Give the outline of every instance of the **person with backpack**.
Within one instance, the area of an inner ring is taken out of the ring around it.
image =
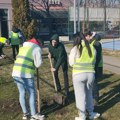
[[[89,44],[87,40],[85,39],[83,34],[81,32],[77,32],[79,33],[74,34],[73,38],[74,40],[73,48],[71,50],[69,56],[69,63],[72,68],[72,76],[74,91],[75,95],[76,107],[77,107],[79,116],[74,118],[76,119],[74,120],[86,120],[86,111],[87,109],[89,119],[92,120],[97,118],[101,115],[99,113],[93,112],[94,108],[93,102],[92,89],[95,78],[95,68],[94,70],[96,59],[96,52],[92,44]]]

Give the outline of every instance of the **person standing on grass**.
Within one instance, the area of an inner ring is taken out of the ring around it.
[[[100,35],[95,32],[92,33],[90,30],[86,29],[85,30],[84,34],[86,38],[90,44],[93,43],[93,45],[96,51],[96,57],[95,72],[95,79],[93,87],[93,95],[95,106],[97,106],[99,101],[99,88],[98,83],[100,80],[103,74],[103,63],[102,50],[102,46],[100,42],[99,42],[101,39]]]
[[[3,37],[0,37],[0,59],[6,58],[5,57],[5,55],[3,51],[4,45],[7,45],[7,38]]]
[[[51,37],[50,42],[50,43],[48,47],[49,51],[48,58],[53,58],[54,60],[53,67],[55,67],[51,69],[54,73],[57,89],[59,91],[61,91],[61,87],[58,75],[58,72],[61,65],[62,67],[62,68],[64,76],[64,77],[65,93],[68,98],[69,94],[69,88],[68,73],[68,68],[67,55],[64,45],[60,42],[59,41],[59,36],[56,34],[55,34]]]
[[[42,63],[41,49],[40,46],[41,45],[37,39],[33,36],[31,39],[26,42],[24,42],[23,47],[20,48],[19,52],[15,61],[13,69],[12,76],[18,88],[19,92],[19,100],[23,113],[23,119],[26,120],[30,115],[31,114],[30,120],[42,120],[44,119],[44,115],[37,114],[36,111],[36,103],[35,90],[34,79],[35,67],[38,68]],[[28,108],[26,104],[26,91],[28,92],[29,98],[30,113],[29,114]]]
[[[19,32],[19,29],[14,26],[13,26],[12,30],[9,35],[9,43],[12,47],[13,57],[14,61],[16,58],[16,51],[18,55],[19,49],[19,48],[21,36]]]
[[[79,117],[75,117],[75,120],[86,120],[86,110],[88,111],[89,115],[89,119],[91,119],[91,120],[99,117],[100,115],[99,113],[93,112],[94,108],[93,102],[92,89],[95,77],[95,70],[94,70],[96,59],[96,52],[92,44],[89,44],[87,40],[85,39],[83,34],[78,32],[74,36],[74,43],[73,47],[70,52],[69,59],[69,63],[72,68],[72,75],[73,83],[75,94],[76,107],[77,107],[79,113]]]

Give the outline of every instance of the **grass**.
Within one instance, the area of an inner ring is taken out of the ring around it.
[[[50,65],[48,60],[47,57],[47,52],[43,50],[43,63],[41,67],[39,69],[40,86],[41,104],[41,112],[45,114],[46,116],[46,120],[74,120],[74,117],[78,115],[77,110],[75,106],[75,101],[73,88],[72,83],[71,68],[69,68],[69,72],[70,90],[70,99],[69,104],[65,105],[66,106],[61,106],[53,102],[53,97],[55,92],[54,89],[53,81],[50,69]],[[13,63],[10,59],[7,58],[3,60],[0,60],[0,120],[21,120],[22,114],[21,108],[18,99],[18,90],[11,76],[12,71]],[[97,119],[98,120],[119,120],[120,116],[120,76],[107,71],[104,71],[104,73],[103,77],[99,83],[100,89],[100,100],[99,107],[98,107],[94,109],[102,114],[101,118]],[[64,86],[63,77],[61,69],[60,68],[59,76],[60,76],[62,88],[63,88],[61,93],[58,94],[64,94]],[[11,57],[12,57],[11,53],[11,48],[7,47],[9,48],[5,48],[5,53]],[[36,80],[35,78],[35,82],[36,84]]]

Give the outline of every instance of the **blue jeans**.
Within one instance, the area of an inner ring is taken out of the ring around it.
[[[36,99],[35,95],[35,91],[34,80],[31,78],[27,78],[13,77],[14,80],[17,85],[19,92],[19,100],[23,113],[28,113],[28,108],[26,104],[26,90],[28,92],[29,96],[29,103],[31,114],[31,115],[35,115],[36,113],[36,106],[35,99],[36,101],[35,97]]]

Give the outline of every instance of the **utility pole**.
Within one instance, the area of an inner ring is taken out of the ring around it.
[[[74,35],[76,32],[76,0],[74,0]]]
[[[103,0],[104,12],[104,34],[106,31],[106,0]]]
[[[86,0],[85,0],[84,7],[84,14],[83,27],[83,34],[85,29],[86,25],[85,27],[86,17]]]
[[[77,3],[77,10],[78,16],[77,14],[78,21],[77,19],[78,26],[76,27],[78,27],[77,30],[79,33],[80,31],[80,0],[78,0]]]
[[[89,26],[89,11],[88,0],[86,2],[86,7],[87,17],[87,21],[86,25],[88,26],[86,26],[88,30]]]

